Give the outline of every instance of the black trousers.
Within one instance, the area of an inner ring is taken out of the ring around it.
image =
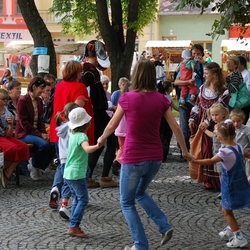
[[[102,177],[107,177],[109,174],[111,167],[112,164],[115,157],[115,154],[118,142],[117,143],[117,138],[113,133],[107,138],[106,149],[103,160],[103,166]],[[101,154],[104,149],[104,146],[101,148],[90,154],[89,153],[88,162],[88,167],[89,165],[91,171],[90,174],[89,178],[92,178],[92,175],[95,168],[98,160]],[[96,143],[98,138],[102,135],[103,131],[102,129],[95,129],[95,143]]]

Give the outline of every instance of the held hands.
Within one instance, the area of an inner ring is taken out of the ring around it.
[[[188,152],[184,154],[182,151],[182,156],[188,161],[193,162],[195,160],[194,156],[193,156]]]
[[[107,141],[107,139],[103,139],[102,137],[99,137],[97,141],[98,148],[99,148],[105,145]]]

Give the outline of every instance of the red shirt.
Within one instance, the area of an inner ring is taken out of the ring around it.
[[[54,118],[58,111],[59,112],[63,111],[66,104],[70,102],[74,102],[78,99],[81,99],[85,101],[85,105],[84,107],[88,114],[92,117],[91,122],[91,124],[87,132],[87,135],[89,140],[89,144],[92,145],[94,144],[94,118],[91,100],[88,96],[88,94],[87,89],[85,85],[79,82],[69,82],[62,80],[56,87],[55,91],[53,107],[53,112],[50,124],[50,141],[53,142],[58,142],[58,137],[56,134],[56,129],[55,131],[56,126]]]
[[[18,61],[18,55],[12,55],[12,53],[9,57],[10,62],[13,63],[17,63]]]

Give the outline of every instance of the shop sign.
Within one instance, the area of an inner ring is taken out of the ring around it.
[[[16,40],[20,40],[24,39],[22,37],[22,33],[8,32],[0,32],[0,39],[7,39],[14,40],[12,39]]]

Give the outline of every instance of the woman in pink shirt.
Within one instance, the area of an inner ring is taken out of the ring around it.
[[[163,157],[162,146],[160,138],[159,131],[162,116],[164,116],[177,138],[185,158],[190,161],[192,157],[188,152],[185,143],[183,134],[172,113],[170,108],[170,103],[165,96],[157,92],[156,87],[156,74],[154,64],[150,61],[146,59],[140,59],[134,69],[132,77],[132,82],[131,91],[124,94],[120,97],[116,112],[104,131],[101,137],[98,139],[100,143],[104,142],[111,133],[113,133],[124,114],[127,122],[127,128],[123,154],[122,157],[122,164],[120,176],[120,202],[124,216],[129,226],[134,242],[133,248],[127,247],[125,249],[149,249],[149,245],[142,223],[135,206],[135,200],[137,200],[146,212],[149,217],[157,224],[158,229],[162,236],[160,244],[164,245],[171,239],[173,231],[172,226],[168,223],[168,219],[155,202],[146,192],[147,187],[155,177],[161,165]]]

